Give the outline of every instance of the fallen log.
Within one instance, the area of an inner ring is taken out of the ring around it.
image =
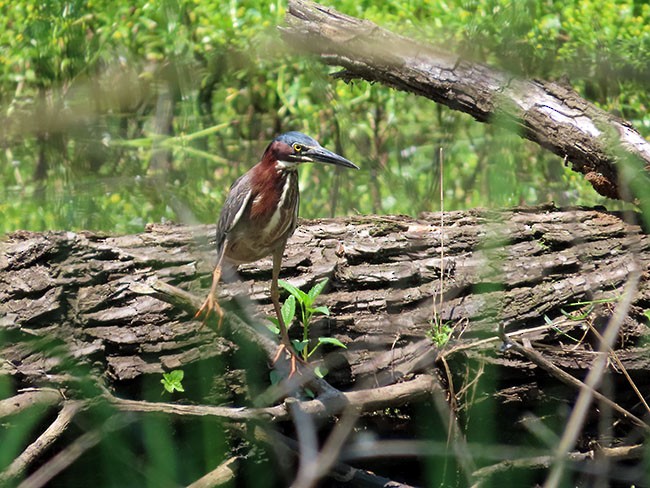
[[[372,376],[379,385],[395,380],[405,371],[412,372],[424,354],[432,354],[425,363],[436,358],[435,345],[427,337],[435,317],[454,327],[461,341],[487,340],[472,348],[471,354],[493,356],[497,324],[504,324],[506,331],[558,345],[590,320],[602,321],[619,298],[629,273],[636,267],[648,270],[648,239],[637,226],[625,223],[619,216],[596,210],[543,208],[496,211],[479,210],[445,213],[444,229],[440,227],[439,214],[428,214],[419,219],[373,216],[303,222],[289,244],[281,277],[304,290],[326,277],[330,281],[321,303],[333,313],[315,322],[313,334],[337,337],[349,347],[338,351],[346,363],[348,385]],[[84,232],[13,233],[1,244],[0,293],[2,300],[1,330],[13,340],[3,345],[1,373],[18,374],[28,383],[48,375],[60,375],[57,358],[30,351],[20,339],[39,337],[55,339],[70,357],[99,361],[105,374],[117,381],[160,372],[225,353],[234,343],[192,319],[193,308],[183,308],[152,293],[148,284],[153,280],[163,281],[201,296],[205,292],[214,256],[208,243],[215,228],[151,224],[143,235],[105,236]],[[221,302],[231,309],[249,298],[255,304],[252,309],[262,317],[271,315],[268,292],[270,259],[239,267],[240,281],[221,287]],[[633,371],[648,369],[648,358],[634,347],[647,328],[643,312],[648,308],[649,288],[644,274],[621,338],[621,356]],[[548,353],[559,366],[588,370],[590,360],[589,347],[578,347],[569,353],[562,347]],[[591,312],[578,319],[579,310]],[[488,359],[500,363],[504,358]]]

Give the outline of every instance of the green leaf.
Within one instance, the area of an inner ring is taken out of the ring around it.
[[[567,319],[571,320],[576,321],[584,320],[585,318],[589,316],[589,315],[593,309],[593,307],[589,307],[589,309],[585,312],[581,314],[575,314],[575,315],[565,311],[565,310],[561,308],[560,310],[563,316],[564,315]]]
[[[314,369],[314,374],[320,378],[324,378],[327,375],[328,371],[325,367],[321,365],[317,365]]]
[[[314,392],[310,389],[308,388],[304,388],[304,393],[305,393],[307,397],[314,399],[316,396]],[[315,374],[317,374],[316,372]]]
[[[291,294],[284,303],[281,309],[281,313],[283,318],[284,323],[287,328],[288,329],[293,321],[295,315],[296,307],[296,298]]]
[[[305,348],[308,344],[308,340],[293,340],[291,341],[295,350],[299,353],[301,353]]]
[[[310,313],[315,314],[315,313],[319,313],[324,315],[329,316],[330,314],[329,308],[326,306],[321,306],[311,309],[309,309]]]
[[[283,375],[279,372],[275,370],[271,370],[269,374],[270,381],[272,385],[275,385],[279,383],[283,379]]]
[[[644,315],[646,316],[649,321],[650,321],[650,310],[646,310],[645,312],[644,310]]]
[[[174,370],[169,373],[163,373],[163,378],[161,382],[163,385],[165,390],[172,394],[175,391],[184,392],[184,389],[182,385],[182,381],[184,377],[184,370]]]
[[[269,317],[268,320],[272,323],[265,323],[264,325],[274,334],[278,335],[280,332],[279,324],[277,318],[273,317]]]
[[[319,337],[318,340],[318,344],[329,344],[348,349],[347,348],[347,346],[337,339],[332,337]]]
[[[321,294],[328,282],[328,278],[325,278],[316,284],[312,287],[308,294],[311,300],[311,303],[313,303],[317,297]]]
[[[292,295],[302,304],[309,300],[309,296],[296,287],[287,282],[283,280],[278,280],[278,284]]]

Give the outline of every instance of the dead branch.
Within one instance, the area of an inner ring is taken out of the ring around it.
[[[324,395],[318,399],[300,402],[300,410],[314,418],[325,418],[335,415],[345,408],[350,407],[362,412],[370,412],[389,407],[399,406],[431,394],[435,389],[439,387],[434,378],[428,375],[418,375],[412,380],[383,387],[357,391],[341,392],[336,395]],[[155,412],[183,416],[211,416],[236,421],[255,419],[263,419],[273,422],[285,421],[290,419],[290,411],[286,402],[280,405],[269,407],[254,408],[238,407],[220,407],[205,405],[188,405],[171,403],[138,401],[117,398],[107,393],[104,397],[114,406],[121,411],[142,412]]]
[[[231,457],[222,463],[213,470],[194,482],[187,486],[187,488],[210,488],[224,485],[231,482],[235,478],[240,460],[239,457]]]
[[[482,123],[506,118],[521,135],[571,162],[574,170],[583,174],[598,193],[613,198],[631,199],[630,192],[620,185],[620,175],[617,169],[626,156],[638,159],[647,170],[634,176],[647,179],[650,166],[650,144],[627,122],[605,112],[581,97],[572,89],[558,83],[523,79],[484,65],[463,59],[439,46],[427,45],[393,33],[369,21],[355,18],[306,0],[291,0],[289,4],[285,26],[280,30],[290,46],[300,51],[318,55],[324,63],[345,67],[337,76],[346,80],[360,78],[419,95],[469,114]]]
[[[86,402],[80,401],[65,401],[57,417],[47,429],[15,459],[12,462],[0,475],[0,486],[18,477],[37,459],[63,434],[74,417],[86,404]]]
[[[14,396],[6,399],[0,400],[0,418],[17,414],[25,410],[38,405],[45,407],[56,405],[63,399],[62,393],[56,389],[50,388],[43,388],[33,389],[29,388]]]

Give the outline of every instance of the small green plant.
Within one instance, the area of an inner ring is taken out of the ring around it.
[[[567,304],[567,307],[572,307],[581,308],[587,306],[586,310],[582,313],[574,314],[568,312],[561,308],[560,310],[563,315],[567,318],[571,320],[579,321],[583,320],[589,316],[594,309],[596,305],[601,304],[605,304],[618,302],[621,297],[617,296],[615,297],[605,298],[587,301],[583,301],[575,302]]]
[[[449,341],[453,333],[453,329],[448,322],[442,321],[438,316],[434,316],[434,318],[430,322],[430,329],[426,332],[426,336],[439,348],[444,347]]]
[[[184,377],[184,370],[174,370],[168,373],[163,373],[163,378],[161,382],[167,392],[172,393],[175,391],[184,392],[184,389],[182,385],[182,381]]]
[[[295,350],[306,362],[322,344],[329,344],[344,348],[347,348],[342,342],[337,339],[329,337],[319,337],[315,345],[310,347],[309,333],[312,317],[319,314],[329,316],[330,312],[327,306],[315,306],[315,302],[318,297],[326,286],[328,279],[326,278],[316,284],[306,293],[287,282],[283,280],[279,280],[279,285],[290,293],[281,309],[283,320],[288,329],[295,318],[298,307],[300,312],[299,320],[303,330],[303,335],[302,340],[296,340],[292,341]],[[269,319],[276,325],[272,329],[275,333],[279,333],[277,319],[273,318]],[[317,369],[316,373],[322,376],[326,373],[323,368]]]

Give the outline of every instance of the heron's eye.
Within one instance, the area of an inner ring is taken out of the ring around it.
[[[298,153],[302,152],[303,148],[303,146],[297,143],[294,143],[292,147],[295,152]]]

